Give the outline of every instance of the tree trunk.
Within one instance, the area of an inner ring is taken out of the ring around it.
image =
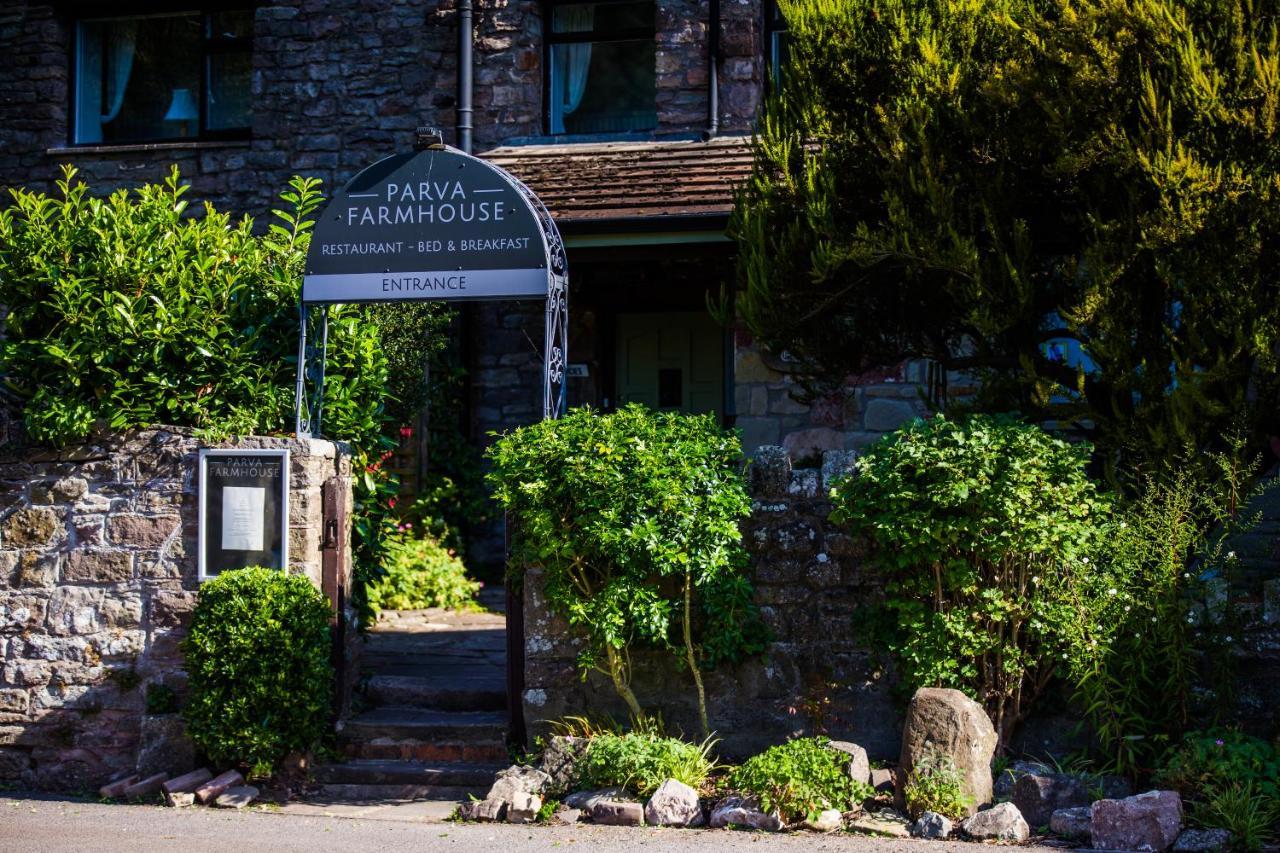
[[[645,714],[629,685],[629,679],[624,672],[624,665],[619,656],[617,650],[610,646],[606,646],[606,651],[610,675],[616,691],[628,706],[634,721],[645,720]]]
[[[684,611],[683,634],[688,663],[696,686],[700,724],[703,738],[710,738],[710,731],[704,686],[700,670],[697,664],[691,634],[691,576],[686,571],[684,590]]]

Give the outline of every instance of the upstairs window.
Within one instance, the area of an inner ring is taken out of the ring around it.
[[[76,32],[73,141],[80,144],[114,144],[248,136],[250,121],[251,52],[253,20],[251,9],[210,12],[190,12],[80,20]]]
[[[765,4],[765,39],[770,83],[775,87],[781,86],[782,70],[787,61],[788,47],[788,26],[776,0],[768,0]]]
[[[656,126],[655,35],[655,3],[651,0],[613,0],[609,2],[580,3],[555,0],[549,5],[547,105],[548,131],[553,134],[597,134],[651,129]]]

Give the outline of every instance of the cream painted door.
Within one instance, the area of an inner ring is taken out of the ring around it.
[[[723,394],[723,329],[704,312],[671,312],[673,313],[617,314],[616,386],[619,405],[638,401],[653,409],[722,414]]]

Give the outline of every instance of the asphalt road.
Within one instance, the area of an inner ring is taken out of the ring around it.
[[[259,811],[237,812],[207,809],[169,809],[157,806],[110,805],[82,801],[26,798],[17,794],[0,794],[0,853],[48,853],[67,851],[102,853],[140,853],[178,851],[182,853],[269,851],[273,853],[335,851],[354,853],[361,851],[431,853],[517,853],[521,851],[587,851],[605,853],[723,851],[830,853],[837,850],[852,853],[975,853],[977,846],[963,843],[873,839],[853,836],[818,836],[805,833],[780,835],[724,830],[681,830],[592,826],[556,827],[442,823],[315,816]]]

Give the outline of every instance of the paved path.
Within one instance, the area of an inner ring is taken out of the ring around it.
[[[256,851],[299,853],[382,851],[389,853],[515,853],[553,850],[610,853],[746,853],[957,853],[981,853],[977,844],[872,839],[852,836],[778,835],[722,830],[674,830],[593,826],[557,827],[427,823],[420,819],[395,820],[308,816],[266,810],[239,812],[198,808],[177,810],[154,806],[113,805],[46,798],[25,798],[19,794],[0,794],[0,853],[62,853],[68,851],[102,853],[171,853],[252,853]]]

